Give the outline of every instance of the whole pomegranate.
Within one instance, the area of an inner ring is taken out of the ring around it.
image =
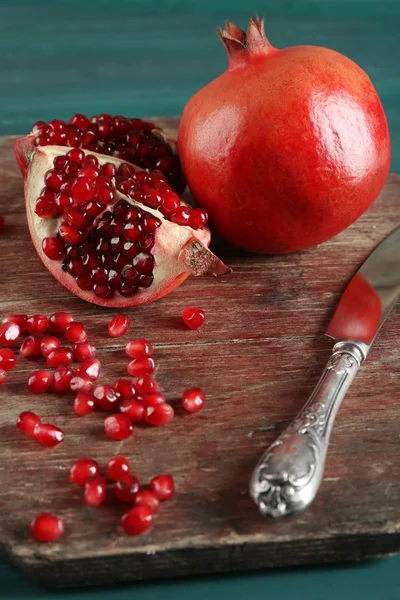
[[[263,20],[256,17],[251,19],[246,33],[231,23],[226,22],[226,30],[217,31],[229,55],[228,70],[195,94],[186,105],[179,130],[178,149],[183,170],[190,188],[198,203],[207,210],[215,227],[228,242],[245,250],[262,253],[285,253],[314,246],[334,236],[354,222],[375,200],[383,186],[389,169],[390,157],[390,142],[386,118],[376,91],[365,72],[348,58],[330,49],[312,46],[299,46],[278,50],[270,44],[264,33]]]

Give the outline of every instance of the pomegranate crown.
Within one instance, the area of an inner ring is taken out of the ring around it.
[[[264,27],[264,19],[257,16],[253,16],[250,21],[246,32],[241,29],[227,20],[225,23],[225,29],[217,28],[217,33],[225,47],[227,51],[229,59],[229,66],[235,66],[241,62],[246,62],[249,57],[253,57],[259,55],[265,55],[276,49],[271,45],[265,34]]]

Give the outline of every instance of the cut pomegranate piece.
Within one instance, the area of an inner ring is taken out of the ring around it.
[[[68,340],[73,343],[85,342],[87,339],[87,334],[83,323],[77,322],[75,321],[68,324],[65,329],[65,335]]]
[[[124,378],[120,378],[114,382],[113,389],[124,399],[130,399],[136,397],[136,391],[134,383],[131,379]]]
[[[110,415],[104,419],[104,428],[106,433],[110,438],[121,441],[126,439],[132,435],[133,431],[133,427],[132,423],[128,417],[123,414],[117,414],[119,413]]]
[[[58,347],[50,352],[47,358],[47,362],[48,366],[53,367],[58,367],[62,365],[68,365],[72,364],[73,360],[73,353],[69,348],[65,347]]]
[[[52,388],[57,392],[65,391],[70,389],[70,383],[73,377],[74,377],[74,373],[72,369],[67,366],[62,365],[57,368],[54,373],[53,376]]]
[[[24,357],[28,357],[35,356],[41,354],[41,342],[42,338],[39,336],[27,336],[23,342],[20,349],[20,355]]]
[[[7,376],[7,372],[4,369],[0,368],[0,384],[3,384],[6,380]]]
[[[35,428],[41,424],[40,418],[34,413],[30,411],[24,411],[18,416],[16,424],[17,428],[21,431],[27,436],[32,439],[36,439]]]
[[[154,373],[155,369],[155,361],[151,358],[139,358],[133,360],[128,363],[127,370],[130,375],[135,377],[139,377],[146,374],[150,375],[150,374]]]
[[[94,507],[98,506],[105,500],[106,494],[106,486],[104,478],[97,476],[95,476],[88,479],[85,485],[84,494],[84,500],[87,505]]]
[[[49,388],[53,380],[53,376],[51,372],[47,370],[38,370],[33,372],[32,372],[28,378],[27,385],[29,392],[37,394],[46,392]]]
[[[120,522],[122,529],[129,535],[138,535],[143,533],[150,528],[153,523],[154,518],[152,509],[145,505],[139,505],[131,509],[122,516]]]
[[[8,347],[12,345],[18,338],[20,334],[20,330],[19,326],[15,323],[11,322],[7,322],[0,325],[0,346]]]
[[[153,478],[150,483],[150,487],[153,493],[162,501],[167,500],[173,497],[175,493],[175,486],[173,478],[170,474],[162,474]]]
[[[134,503],[135,506],[147,506],[153,513],[157,511],[160,505],[160,501],[156,494],[150,490],[142,489],[137,492],[135,496]]]
[[[117,498],[123,502],[133,502],[136,494],[140,488],[140,482],[137,477],[131,474],[122,476],[122,478],[118,480],[115,486],[115,494]]]
[[[98,462],[92,459],[82,458],[84,459],[79,459],[73,462],[70,471],[70,479],[72,483],[79,485],[84,486],[90,478],[95,476],[99,476],[101,472],[100,466]]]
[[[80,342],[75,344],[73,354],[76,361],[80,362],[84,362],[89,359],[95,357],[96,353],[96,349],[93,345],[88,342]]]
[[[39,255],[48,269],[66,288],[87,301],[100,305],[119,308],[137,305],[154,300],[169,292],[191,274],[219,275],[229,271],[207,248],[210,240],[210,231],[204,226],[194,229],[187,226],[183,227],[172,222],[174,214],[163,212],[163,203],[155,210],[154,199],[172,192],[159,173],[148,174],[116,158],[108,158],[100,154],[88,156],[86,152],[84,160],[79,163],[62,153],[65,149],[55,146],[38,147],[29,154],[29,165],[25,182],[26,208],[31,236]],[[43,195],[55,193],[49,185],[48,172],[57,173],[57,181],[61,177],[60,192],[54,198],[55,207],[50,215],[38,214],[37,203],[42,201]],[[116,169],[116,177],[111,175]]]
[[[97,385],[93,392],[94,399],[97,406],[106,411],[109,410],[115,410],[118,405],[120,401],[120,395],[110,386],[105,384]]]
[[[205,403],[205,396],[203,391],[199,388],[190,388],[192,389],[185,390],[182,397],[182,405],[185,410],[191,413],[195,413],[202,409]]]
[[[148,340],[141,338],[143,339],[138,339],[129,341],[126,345],[126,354],[130,357],[135,359],[139,358],[152,357],[154,352],[152,344]]]
[[[2,322],[4,323],[9,322],[13,322],[15,323],[19,326],[21,334],[27,330],[27,325],[28,315],[24,314],[10,314],[5,317]]]
[[[45,333],[48,327],[49,323],[49,319],[45,315],[41,314],[36,314],[28,318],[26,325],[28,332],[32,335],[41,335]]]
[[[49,326],[51,331],[59,333],[64,333],[67,325],[73,321],[73,317],[70,313],[66,312],[56,312],[50,316],[49,322]]]
[[[108,326],[108,332],[111,337],[121,337],[125,335],[129,327],[130,322],[130,318],[126,314],[120,313],[113,318],[110,322]],[[124,247],[122,246],[121,250]]]
[[[203,310],[196,308],[190,307],[186,307],[182,312],[182,317],[185,323],[189,328],[194,330],[199,329],[204,322],[205,318],[205,314]]]
[[[130,399],[129,398],[124,400],[120,403],[119,408],[120,412],[126,416],[131,422],[138,422],[142,420],[144,416],[145,407],[143,403],[139,400],[134,398]]]
[[[95,406],[95,401],[92,393],[88,391],[82,390],[78,392],[78,393],[74,400],[73,408],[75,413],[79,416],[85,416],[91,412],[92,412]],[[93,382],[89,381],[93,387]]]
[[[44,336],[41,341],[41,352],[43,356],[47,358],[52,351],[60,346],[60,341],[57,337],[53,336]]]
[[[64,532],[64,524],[62,518],[47,512],[42,512],[35,516],[30,525],[30,532],[35,539],[41,542],[53,542],[60,538]]]
[[[101,362],[95,358],[91,358],[81,364],[76,370],[76,375],[79,377],[91,379],[92,381],[96,381],[100,375],[101,369]]]
[[[108,473],[110,477],[113,481],[117,481],[121,479],[126,475],[130,475],[130,465],[128,459],[123,456],[118,455],[110,459],[107,468]]]
[[[5,349],[0,349],[0,368],[6,371],[12,370],[16,365],[16,357],[14,352],[9,348],[3,348]]]
[[[155,379],[150,376],[145,374],[139,377],[135,383],[135,387],[138,394],[148,393],[155,392],[159,391],[159,386]]]
[[[35,438],[43,445],[47,447],[53,447],[57,445],[62,442],[64,438],[64,434],[61,429],[51,424],[46,424],[40,423],[34,427],[34,432]]]
[[[141,394],[141,395],[138,399],[142,402],[145,407],[152,407],[167,403],[166,402],[166,400],[164,396],[159,392],[149,392],[151,393],[147,393]]]
[[[168,404],[164,403],[153,407],[146,407],[145,409],[144,418],[146,422],[154,426],[161,426],[167,424],[174,416],[174,411],[172,407]]]

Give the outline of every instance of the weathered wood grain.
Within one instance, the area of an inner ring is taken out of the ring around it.
[[[322,488],[312,508],[298,517],[276,522],[261,519],[247,494],[249,474],[263,449],[297,412],[313,388],[332,346],[322,333],[347,282],[371,250],[398,224],[400,177],[390,176],[380,199],[354,226],[321,247],[288,256],[256,257],[231,249],[218,240],[213,247],[233,269],[233,273],[221,279],[192,278],[163,300],[131,311],[130,336],[148,336],[155,344],[158,363],[157,377],[168,398],[178,407],[180,394],[186,387],[201,384],[207,395],[207,408],[197,415],[184,415],[178,410],[178,417],[165,429],[137,427],[133,438],[121,444],[104,438],[101,413],[79,420],[71,411],[72,397],[50,394],[37,398],[25,392],[26,376],[38,360],[21,360],[0,391],[0,546],[4,554],[31,576],[55,586],[87,584],[310,563],[344,561],[370,558],[397,551],[400,547],[400,471],[399,467],[400,403],[400,310],[395,307],[340,411],[333,435]],[[107,338],[106,324],[115,311],[96,308],[72,296],[52,278],[38,259],[30,241],[24,217],[22,180],[15,164],[10,137],[1,139],[0,210],[8,222],[0,237],[0,317],[10,312],[49,313],[62,307],[84,320],[104,366],[105,380],[123,374],[125,364],[122,341]],[[144,481],[159,472],[171,471],[177,481],[177,498],[159,510],[156,526],[145,536],[130,539],[119,530],[118,521],[123,508],[111,499],[98,510],[83,506],[80,490],[69,484],[68,469],[74,457],[92,456],[104,466],[112,455],[122,452],[130,457],[135,471]],[[14,427],[18,413],[31,408],[66,431],[66,440],[50,451],[23,437]],[[40,510],[51,510],[65,518],[67,533],[59,544],[40,545],[30,538],[27,529],[30,519]],[[208,323],[196,333],[182,326],[180,312],[185,305],[199,305],[205,309]],[[174,128],[177,123],[170,119],[161,123]]]

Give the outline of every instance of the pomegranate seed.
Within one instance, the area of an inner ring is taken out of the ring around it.
[[[129,535],[137,535],[141,534],[150,528],[153,522],[153,512],[147,505],[139,505],[131,509],[122,516],[120,522],[122,529]]]
[[[130,318],[126,314],[120,313],[115,316],[110,322],[108,326],[108,332],[111,337],[121,337],[125,335],[129,327],[130,322]]]
[[[62,430],[55,426],[50,424],[39,423],[34,430],[34,434],[37,440],[43,445],[47,447],[53,447],[57,445],[63,441],[64,437]]]
[[[172,192],[169,192],[163,196],[162,201],[162,212],[167,215],[173,214],[180,206],[180,199],[178,195]]]
[[[32,130],[33,132],[40,131],[44,129],[48,130],[48,125],[46,122],[42,121],[37,121],[32,128]]]
[[[65,333],[66,337],[69,341],[73,343],[84,342],[87,340],[87,334],[84,327],[83,323],[77,322],[75,321],[68,324],[65,329]]]
[[[189,225],[190,213],[191,212],[189,208],[184,206],[180,206],[177,210],[177,211],[172,214],[171,219],[172,222],[182,226]]]
[[[97,476],[95,476],[88,479],[85,485],[84,494],[84,500],[87,505],[95,507],[100,505],[105,499],[106,495],[106,486],[104,478]]]
[[[205,402],[205,396],[203,392],[200,388],[190,388],[192,389],[185,390],[183,394],[182,401],[182,405],[185,410],[191,413],[197,412],[204,406]]]
[[[87,377],[76,376],[71,379],[70,386],[71,391],[91,391],[94,387],[94,382],[90,379]]]
[[[27,357],[36,356],[41,354],[41,336],[27,336],[23,342],[20,348],[20,355],[23,357]]]
[[[101,362],[95,358],[91,358],[82,363],[76,370],[76,376],[83,378],[87,378],[93,381],[97,380],[100,374],[101,370]]]
[[[35,214],[41,218],[45,219],[49,219],[54,217],[57,211],[57,206],[54,198],[46,198],[41,196],[37,199],[35,207]],[[43,250],[46,252],[44,245],[43,246]]]
[[[152,374],[155,370],[155,364],[153,358],[139,358],[133,360],[128,363],[127,370],[130,375],[135,377],[139,377],[145,374]]]
[[[135,386],[137,393],[141,394],[159,391],[159,386],[157,382],[149,375],[145,374],[137,379]]]
[[[60,346],[60,342],[58,338],[54,336],[44,336],[42,340],[41,341],[41,352],[43,356],[47,358],[52,351]]]
[[[94,390],[93,394],[96,403],[101,409],[106,410],[114,410],[118,404],[120,400],[120,395],[109,385],[102,384],[97,386]]]
[[[113,388],[122,398],[126,399],[130,399],[136,396],[136,390],[133,381],[130,379],[124,378],[120,378],[114,382]]]
[[[126,345],[126,354],[132,358],[136,359],[146,357],[152,357],[154,352],[151,343],[146,340],[147,339],[137,339],[129,341]]]
[[[115,489],[115,494],[117,498],[123,502],[133,502],[136,494],[140,488],[140,483],[137,477],[131,474],[125,475],[116,482]]]
[[[85,416],[91,412],[92,412],[95,406],[95,402],[92,393],[88,391],[80,390],[75,398],[73,406],[74,412],[79,416]],[[94,383],[90,382],[92,385]]]
[[[102,174],[111,179],[115,177],[116,173],[116,167],[114,164],[110,163],[105,163],[102,168]]]
[[[68,208],[70,209],[65,210],[63,214],[63,220],[69,225],[75,229],[79,230],[83,230],[88,224],[86,216],[78,210],[73,208]]]
[[[199,329],[203,323],[205,319],[205,314],[203,310],[191,307],[186,307],[182,312],[182,317],[186,325],[190,328],[194,330]]]
[[[59,392],[65,391],[70,389],[70,383],[74,375],[73,370],[66,366],[61,366],[57,368],[53,375],[53,379],[52,386],[53,390]]]
[[[188,224],[191,228],[196,230],[201,228],[204,227],[208,220],[208,213],[202,209],[193,209],[190,211],[190,215]]]
[[[130,475],[130,465],[128,459],[121,455],[111,458],[108,464],[107,469],[109,476],[113,481],[117,481],[121,479],[126,475]]]
[[[165,404],[166,400],[164,396],[159,392],[152,392],[148,393],[145,393],[141,395],[139,399],[143,404],[146,407],[153,406],[151,407],[157,406],[161,404]]]
[[[69,348],[65,347],[60,347],[51,351],[47,358],[47,363],[49,367],[58,367],[62,365],[68,365],[72,364],[73,360],[73,356],[72,352]]]
[[[49,323],[49,319],[45,315],[41,314],[36,314],[30,317],[29,317],[26,324],[28,332],[33,335],[40,335],[44,334],[48,327]]]
[[[20,334],[20,330],[19,326],[15,323],[11,322],[7,322],[0,325],[0,346],[4,346],[7,347],[12,345],[18,338]]]
[[[79,244],[83,241],[84,235],[83,233],[64,223],[59,227],[58,232],[62,239],[64,243],[70,245],[74,246]]]
[[[61,173],[56,171],[57,170],[50,170],[48,171],[47,171],[44,178],[46,187],[50,190],[56,192],[60,190],[61,185],[63,182],[63,177]]]
[[[6,381],[7,375],[6,371],[4,369],[0,368],[0,384],[2,384]]]
[[[84,152],[82,150],[74,148],[68,152],[66,156],[72,160],[73,162],[80,163],[82,162],[85,156]],[[84,128],[76,123],[82,130]],[[87,119],[86,117],[83,118]],[[72,124],[72,119],[71,122]]]
[[[80,129],[85,130],[89,127],[90,123],[90,122],[89,118],[84,115],[80,114],[76,113],[78,114],[74,114],[71,118],[69,122],[75,125]],[[84,153],[82,151],[82,157],[81,161],[84,157]]]
[[[17,419],[16,426],[21,431],[27,436],[32,439],[36,439],[35,431],[35,427],[41,424],[40,418],[34,413],[30,411],[25,411],[20,413]]]
[[[144,489],[140,489],[137,493],[134,500],[134,506],[147,506],[153,513],[157,511],[161,502],[154,492]]]
[[[144,415],[144,418],[146,422],[154,426],[161,426],[167,424],[174,416],[174,409],[169,404],[165,403],[152,407],[146,407]]]
[[[10,314],[12,315],[8,315],[3,319],[2,323],[11,322],[15,323],[19,326],[20,330],[20,333],[25,332],[27,328],[26,323],[27,323],[28,315],[24,314]]]
[[[37,540],[44,543],[56,541],[58,539],[64,534],[64,524],[62,518],[47,512],[42,512],[35,516],[30,525],[30,534]]]
[[[75,344],[73,354],[76,361],[80,362],[84,362],[89,359],[95,357],[96,353],[96,349],[93,345],[88,342],[79,342]]]
[[[54,260],[61,260],[65,258],[65,246],[63,242],[57,238],[46,237],[42,241],[42,247],[43,251],[49,259]]]
[[[104,423],[104,428],[106,433],[110,438],[121,441],[126,439],[132,435],[133,431],[133,426],[131,421],[124,414],[120,414],[116,413],[118,414],[113,414],[105,418]]]
[[[56,312],[50,316],[49,324],[51,331],[64,333],[66,326],[73,321],[73,317],[70,313],[66,312]]]
[[[93,194],[94,188],[92,180],[89,177],[84,176],[76,178],[71,187],[71,195],[75,203],[91,200]]]
[[[144,416],[144,412],[145,408],[143,403],[139,400],[135,399],[125,399],[120,403],[119,408],[120,412],[126,416],[131,422],[138,422],[142,420]]]
[[[0,368],[5,371],[8,371],[13,369],[16,365],[16,358],[15,354],[12,350],[8,348],[3,348],[5,349],[0,349]]]
[[[72,198],[70,196],[67,192],[69,192],[68,185],[68,180],[62,187],[64,193],[61,192],[54,197],[54,203],[56,208],[56,212],[62,213],[66,209],[72,206],[73,202]],[[65,190],[64,188],[65,185]]]
[[[175,493],[175,486],[173,478],[170,474],[162,474],[153,478],[150,482],[150,487],[152,492],[156,495],[158,499],[162,501],[167,500],[173,497]]]
[[[53,376],[51,372],[47,370],[38,370],[31,373],[28,379],[27,384],[28,390],[32,393],[38,394],[46,392],[49,388],[52,382]]]
[[[70,478],[71,482],[81,486],[84,486],[90,478],[95,476],[99,476],[101,471],[99,463],[96,461],[91,459],[83,458],[84,459],[79,459],[73,462],[70,471]]]

